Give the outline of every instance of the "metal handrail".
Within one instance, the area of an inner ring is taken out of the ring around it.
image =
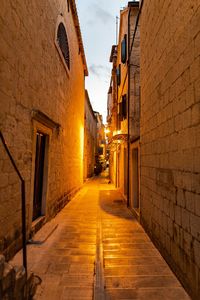
[[[6,143],[3,135],[1,129],[0,131],[0,139],[1,139],[5,150],[18,176],[21,182],[21,204],[22,212],[21,216],[22,220],[22,239],[23,257],[23,265],[25,269],[26,275],[27,277],[27,258],[26,233],[26,210],[25,191],[25,181],[21,175],[11,154]]]

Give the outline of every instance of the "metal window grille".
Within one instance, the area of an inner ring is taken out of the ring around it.
[[[70,69],[70,58],[69,47],[67,35],[65,28],[63,23],[60,23],[58,27],[57,34],[57,41],[61,50],[63,56],[67,65],[68,69]]]

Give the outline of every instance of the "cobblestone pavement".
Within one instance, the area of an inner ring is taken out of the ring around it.
[[[190,299],[144,231],[140,225],[133,217],[131,213],[127,208],[120,195],[108,181],[105,177],[89,180],[76,196],[56,217],[51,223],[59,225],[44,243],[28,246],[28,255],[29,269],[31,269],[42,278],[42,283],[38,288],[34,300],[95,299],[140,299],[165,300]],[[41,237],[43,228],[37,235]]]

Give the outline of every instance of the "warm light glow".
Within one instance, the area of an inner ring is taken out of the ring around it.
[[[111,133],[110,132],[110,131],[107,127],[105,130],[105,134]]]

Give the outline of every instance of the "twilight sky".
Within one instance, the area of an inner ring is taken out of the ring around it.
[[[104,118],[104,123],[106,122],[107,102],[107,93],[109,86],[111,68],[111,64],[109,62],[109,58],[111,50],[111,46],[116,43],[116,16],[119,16],[120,9],[126,6],[129,0],[76,0],[77,6],[82,35],[86,57],[89,73],[89,77],[86,77],[86,87],[88,90],[93,109],[100,112]]]

